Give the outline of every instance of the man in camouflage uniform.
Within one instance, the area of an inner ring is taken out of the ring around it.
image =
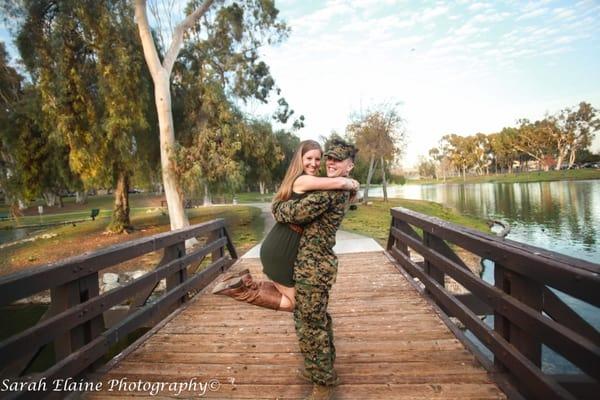
[[[346,191],[314,191],[297,200],[279,201],[273,202],[273,213],[278,222],[299,224],[304,226],[294,267],[294,275],[296,295],[296,307],[294,311],[294,318],[300,349],[304,356],[305,371],[302,373],[314,383],[313,393],[307,398],[312,399],[322,398],[327,399],[333,395],[333,387],[340,383],[334,369],[335,353],[331,316],[327,312],[330,290],[336,279],[338,260],[333,250],[336,233],[342,221],[349,203],[350,193]],[[347,176],[354,166],[354,158],[357,150],[343,141],[334,141],[324,154],[327,158],[327,175],[331,177],[340,176]]]

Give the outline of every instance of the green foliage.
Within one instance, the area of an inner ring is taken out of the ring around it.
[[[575,108],[566,108],[553,115],[548,115],[543,119],[532,122],[526,119],[518,120],[518,127],[505,127],[500,132],[487,135],[481,134],[462,136],[454,134],[445,135],[437,148],[430,149],[428,162],[433,162],[436,166],[437,177],[441,175],[447,177],[460,172],[465,180],[467,172],[479,175],[488,174],[490,169],[496,173],[506,170],[510,173],[517,164],[522,171],[526,161],[535,160],[538,169],[548,170],[553,167],[559,169],[566,164],[570,167],[585,154],[581,152],[589,147],[593,138],[600,129],[600,116],[597,110],[588,103],[582,102]]]
[[[190,196],[197,197],[203,195],[205,185],[212,193],[233,192],[241,188],[243,184],[252,185],[260,182],[266,184],[276,182],[281,162],[285,157],[268,122],[248,120],[235,104],[239,102],[255,101],[266,102],[273,91],[280,95],[268,66],[259,56],[259,50],[263,45],[277,43],[285,39],[290,32],[284,23],[278,20],[278,12],[272,1],[256,1],[248,0],[231,3],[219,1],[194,26],[174,66],[172,84],[174,121],[178,145],[175,156],[176,171],[179,181]],[[276,119],[286,123],[293,113],[285,99],[280,97]],[[193,1],[188,5],[187,12],[191,12],[201,4],[197,1]]]
[[[145,158],[145,141],[138,139],[149,133],[146,118],[149,104],[147,72],[143,70],[144,63],[131,5],[124,0],[84,1],[63,0],[59,1],[30,1],[23,1],[23,22],[18,28],[17,44],[25,65],[41,97],[41,127],[46,137],[66,146],[70,169],[79,176],[85,187],[115,185],[117,176],[123,173],[130,175]]]

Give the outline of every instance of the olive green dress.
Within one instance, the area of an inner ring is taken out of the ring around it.
[[[298,250],[301,234],[291,229],[288,224],[281,223],[277,222],[265,238],[261,246],[260,252],[260,256],[263,267],[263,272],[273,281],[286,286],[290,287],[294,286],[293,274],[294,270],[294,265]],[[306,194],[293,193],[291,199],[297,199],[301,198]]]

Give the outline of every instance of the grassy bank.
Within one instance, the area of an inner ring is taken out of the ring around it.
[[[535,182],[552,181],[575,180],[587,180],[600,179],[600,169],[579,169],[577,170],[547,171],[541,171],[505,174],[493,174],[481,176],[467,176],[465,180],[461,177],[452,177],[446,179],[446,183],[520,183]],[[415,184],[437,184],[444,183],[442,179],[437,180],[433,179],[422,179],[420,180],[410,180],[406,183]]]
[[[133,212],[131,218],[135,229],[130,234],[112,235],[103,233],[110,221],[109,217],[45,229],[43,233],[48,235],[48,239],[38,239],[34,241],[17,244],[0,250],[0,274],[8,274],[22,269],[52,262],[88,251],[92,251],[122,242],[131,240],[169,230],[169,223],[168,216],[159,208],[147,208]],[[260,241],[262,237],[264,222],[260,216],[260,210],[254,207],[240,206],[223,207],[215,206],[187,210],[191,223],[196,224],[216,218],[224,218],[230,230],[234,243],[240,254],[244,252]],[[126,271],[130,266],[139,269],[151,265],[155,265],[160,258],[162,252],[155,252],[123,264],[121,267]]]
[[[454,223],[473,228],[486,232],[490,232],[486,221],[467,216],[463,216],[444,206],[438,203],[418,200],[396,199],[390,199],[386,204],[380,199],[374,199],[371,205],[359,204],[357,210],[352,210],[348,212],[342,224],[341,229],[372,237],[380,244],[385,247],[388,237],[391,219],[390,208],[395,207],[404,207],[414,211],[443,219]]]

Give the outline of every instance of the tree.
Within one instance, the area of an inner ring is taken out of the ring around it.
[[[518,157],[518,153],[516,150],[514,142],[516,141],[519,132],[516,128],[506,127],[498,133],[490,135],[489,138],[490,145],[496,167],[500,166],[501,170],[504,166],[511,174],[514,162]]]
[[[195,1],[191,3],[187,17],[175,27],[171,41],[161,61],[151,33],[146,13],[146,0],[135,0],[135,14],[147,64],[154,83],[156,105],[159,124],[162,173],[172,230],[190,225],[183,210],[183,198],[177,180],[175,160],[176,138],[172,112],[170,80],[172,71],[186,34],[194,39],[185,50],[197,54],[189,59],[201,61],[191,68],[199,70],[200,81],[205,84],[204,75],[218,76],[223,88],[229,83],[233,94],[242,98],[252,95],[265,102],[274,83],[264,62],[258,61],[258,49],[263,39],[269,43],[282,39],[287,31],[285,25],[277,20],[278,11],[272,1],[247,0],[226,5],[224,1],[217,1],[218,7],[211,7],[215,1],[207,0],[200,4]],[[198,115],[196,131],[203,132],[211,132],[202,128],[203,116]],[[208,95],[201,92],[199,98],[202,102]],[[243,64],[251,68],[237,68]],[[250,74],[255,79],[244,79]],[[206,60],[217,60],[213,64]]]
[[[274,182],[274,172],[279,163],[284,159],[284,155],[273,132],[270,123],[263,121],[251,121],[248,127],[250,131],[246,141],[242,147],[240,157],[246,169],[244,177],[252,182],[258,182],[260,194],[264,194],[267,186]]]
[[[280,182],[282,182],[286,172],[297,149],[299,147],[300,141],[299,137],[292,133],[284,130],[280,130],[275,133],[275,140],[282,153],[283,157],[273,171],[273,179],[278,186]]]
[[[24,62],[41,96],[43,128],[52,137],[57,137],[68,149],[70,169],[80,176],[84,186],[116,184],[115,201],[110,231],[121,232],[129,226],[128,186],[133,167],[142,157],[143,149],[135,138],[146,133],[144,75],[139,44],[136,39],[132,10],[124,0],[106,1],[31,1],[24,1],[23,22],[18,28],[17,44]]]
[[[419,156],[418,164],[417,165],[420,178],[436,178],[436,166],[434,161],[427,158],[423,156]]]
[[[513,144],[516,149],[530,156],[537,161],[540,167],[547,171],[553,159],[552,143],[552,139],[555,135],[556,126],[553,122],[546,119],[532,123],[526,119],[521,119],[519,123],[518,133]]]
[[[402,119],[394,107],[389,105],[382,105],[371,111],[367,112],[364,116],[349,124],[347,128],[347,135],[355,141],[357,146],[360,150],[358,156],[364,160],[368,160],[369,168],[366,185],[363,196],[365,202],[368,202],[368,192],[375,167],[377,162],[381,162],[384,200],[387,201],[387,183],[385,179],[385,169],[388,163],[394,162],[400,154],[405,142],[405,132],[402,125]]]
[[[567,108],[559,112],[557,115],[550,118],[556,124],[556,128],[554,139],[558,154],[556,166],[557,170],[561,169],[562,162],[568,157],[568,165],[570,169],[575,162],[578,151],[588,148],[600,127],[600,119],[597,115],[598,111],[588,103],[582,101],[576,110]]]

